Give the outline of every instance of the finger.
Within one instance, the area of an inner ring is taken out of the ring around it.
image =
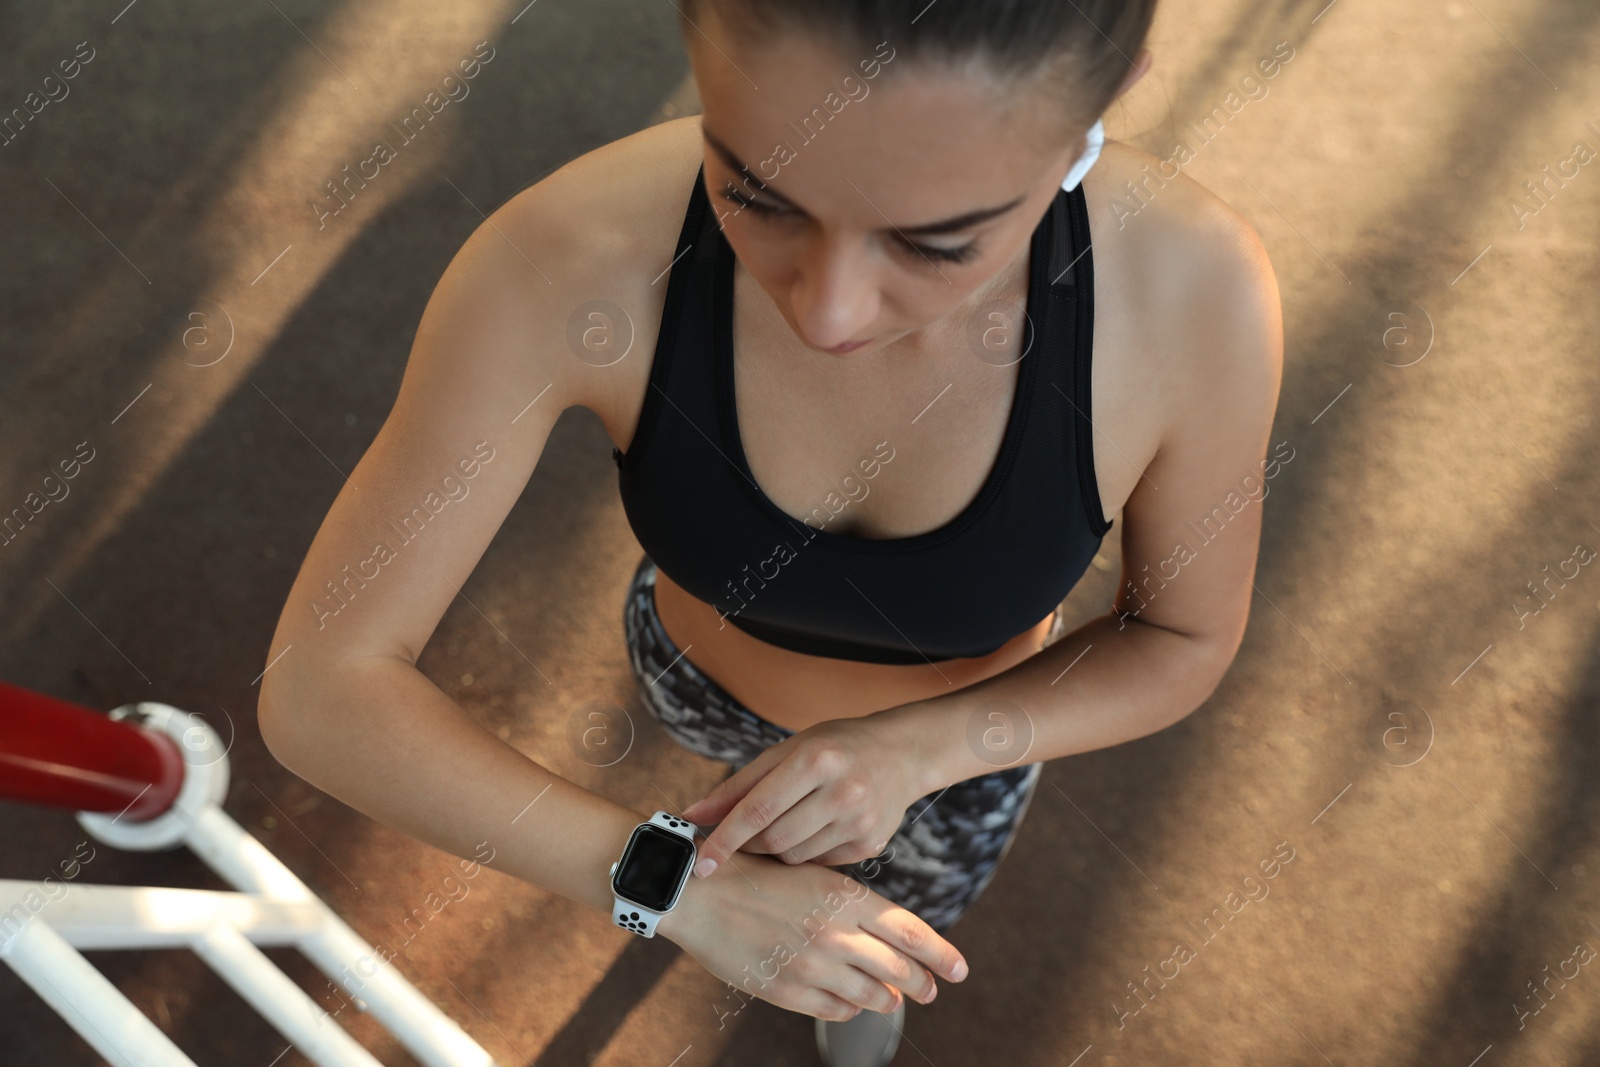
[[[850,961],[855,967],[888,986],[896,988],[912,999],[924,1004],[930,1002],[937,994],[937,985],[933,976],[926,968],[905,953],[880,939],[868,938],[857,947],[857,956]]]
[[[824,984],[828,991],[835,993],[853,1005],[887,1014],[895,1011],[902,998],[900,992],[852,964],[848,964],[832,970],[831,979]]]
[[[801,863],[846,841],[850,834],[835,821],[841,813],[836,805],[825,798],[821,790],[816,790],[783,813],[767,828],[754,836],[746,846],[746,850],[773,854],[784,862],[794,864]]]
[[[914,913],[884,900],[884,907],[870,911],[859,927],[878,937],[888,945],[904,953],[925,966],[936,975],[957,982],[964,980],[969,971],[966,959],[952,944]]]
[[[811,862],[830,867],[851,865],[878,858],[881,864],[887,864],[893,855],[886,855],[887,843],[874,848],[863,848],[862,839],[858,838],[832,847],[825,852],[813,858]],[[868,878],[876,876],[868,874]]]
[[[784,748],[786,741],[769,747],[736,772],[717,784],[707,795],[682,810],[683,817],[700,824],[717,824],[740,798],[773,767],[782,761],[791,749]]]
[[[862,1010],[859,1006],[832,993],[815,987],[808,987],[801,993],[792,998],[792,1005],[780,1005],[816,1018],[833,1021],[845,1021],[852,1018]]]
[[[759,757],[714,786],[705,796],[691,803],[681,811],[684,817],[703,824],[713,824],[719,821],[730,801],[736,801],[772,764],[771,760],[763,761]]]
[[[696,874],[707,875],[752,837],[765,829],[813,790],[819,784],[812,773],[798,760],[789,759],[782,762],[754,786],[720,822],[699,851],[702,861],[695,866]]]

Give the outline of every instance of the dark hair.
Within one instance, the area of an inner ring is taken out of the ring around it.
[[[1002,78],[1024,81],[1037,79],[1062,92],[1065,109],[1082,127],[1107,109],[1148,33],[1158,0],[799,0],[678,0],[681,17],[689,22],[708,4],[728,31],[746,43],[763,43],[786,31],[809,33],[866,58],[884,41],[915,65],[958,67],[977,59]]]

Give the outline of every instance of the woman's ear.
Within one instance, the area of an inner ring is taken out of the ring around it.
[[[1113,100],[1119,98],[1131,89],[1149,70],[1153,64],[1153,56],[1149,48],[1141,47],[1134,57],[1130,68],[1119,87]]]

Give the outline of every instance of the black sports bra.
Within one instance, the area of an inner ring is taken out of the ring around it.
[[[1003,441],[983,488],[961,513],[940,528],[906,538],[863,538],[826,530],[827,521],[870,491],[870,482],[893,457],[893,436],[859,464],[859,476],[842,478],[844,494],[831,495],[802,521],[783,512],[757,486],[742,448],[733,387],[733,254],[706,193],[703,166],[695,182],[671,270],[661,328],[639,423],[627,454],[613,447],[624,509],[638,541],[660,570],[732,625],[772,644],[805,654],[884,664],[914,664],[988,655],[1050,614],[1077,583],[1113,522],[1102,517],[1093,461],[1090,392],[1093,273],[1083,186],[1060,191],[1032,235],[1025,347]]]

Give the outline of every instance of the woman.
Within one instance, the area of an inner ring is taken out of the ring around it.
[[[1228,504],[1262,467],[1282,369],[1277,285],[1257,236],[1238,215],[1186,177],[1156,177],[1153,156],[1101,139],[1099,116],[1146,72],[1153,0],[677,0],[704,114],[656,126],[585,155],[511,200],[464,245],[429,300],[394,410],[313,541],[274,639],[260,709],[263,737],[286,766],[377,819],[463,857],[491,843],[498,868],[604,910],[614,903],[608,871],[641,814],[575,786],[487,735],[415,670],[415,657],[527,482],[557,416],[574,403],[594,410],[612,438],[626,514],[644,550],[623,615],[642,700],[678,743],[736,768],[709,796],[678,814],[712,831],[698,855],[721,866],[692,877],[656,927],[738,991],[813,1016],[826,1063],[886,1064],[899,1038],[905,999],[932,1000],[936,974],[960,982],[966,961],[943,935],[986,887],[1029,805],[1043,761],[1143,737],[1185,717],[1215,689],[1244,636],[1261,510]],[[1120,513],[1124,577],[1110,612],[1065,635],[1055,613]],[[473,481],[366,584],[338,578],[439,482],[440,469]],[[1128,181],[1145,190],[1137,218],[1116,217]],[[794,916],[824,916],[798,937]]]

